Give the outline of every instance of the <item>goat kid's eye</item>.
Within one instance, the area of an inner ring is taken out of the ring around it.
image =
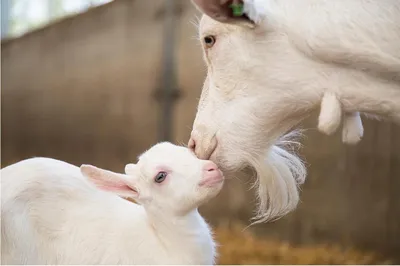
[[[156,175],[155,180],[155,182],[158,183],[162,183],[165,179],[167,177],[167,173],[165,172],[160,172]]]
[[[204,39],[205,46],[208,48],[210,48],[214,45],[216,40],[215,36],[209,35],[207,36],[205,36]]]

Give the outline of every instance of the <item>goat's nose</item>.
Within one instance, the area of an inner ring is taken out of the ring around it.
[[[218,166],[213,162],[212,161],[208,161],[204,166],[204,171],[209,172],[217,171],[218,170]]]
[[[210,137],[209,138],[207,134],[201,134],[197,131],[192,131],[191,136],[188,143],[188,148],[192,150],[196,155],[199,159],[208,160],[216,148],[217,144],[217,140],[215,136]]]

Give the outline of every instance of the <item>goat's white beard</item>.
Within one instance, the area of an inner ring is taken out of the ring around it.
[[[302,160],[296,155],[278,146],[286,146],[296,144],[300,144],[290,138],[298,132],[293,132],[285,135],[274,145],[268,150],[267,157],[255,158],[253,157],[247,158],[250,165],[255,169],[257,176],[254,186],[257,186],[257,197],[258,203],[256,216],[252,218],[254,224],[276,220],[287,214],[296,208],[299,201],[299,185],[304,183],[307,172]]]

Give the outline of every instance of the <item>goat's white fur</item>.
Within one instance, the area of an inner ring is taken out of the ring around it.
[[[352,112],[354,113],[347,114],[345,115],[343,124],[342,137],[343,142],[349,144],[354,144],[358,143],[361,139],[364,131],[361,119],[359,112]]]
[[[196,155],[208,158],[208,144],[213,137],[218,139],[217,147],[210,157],[229,173],[249,165],[257,170],[260,202],[257,219],[267,221],[283,215],[294,209],[298,202],[298,180],[304,180],[306,173],[304,166],[295,154],[283,153],[277,148],[280,138],[298,124],[312,112],[322,106],[318,128],[327,133],[333,133],[343,119],[342,140],[347,143],[356,143],[363,135],[360,113],[372,114],[399,122],[400,118],[400,0],[336,0],[332,1],[310,0],[299,1],[285,0],[244,0],[244,10],[256,26],[250,27],[245,23],[223,23],[215,21],[205,15],[200,20],[199,35],[201,42],[206,35],[215,36],[215,43],[212,47],[203,44],[204,56],[208,69],[191,135],[196,137]],[[266,164],[262,159],[267,150]]]
[[[330,135],[335,132],[338,127],[339,127],[342,115],[342,108],[339,101],[334,93],[326,92],[323,97],[321,103],[321,109],[319,117],[318,129],[322,132],[327,133],[325,134]]]
[[[197,159],[188,149],[167,143],[162,143],[154,146],[140,157],[138,164],[128,164],[125,169],[129,175],[118,174],[83,164],[80,168],[65,162],[47,158],[35,158],[24,160],[2,169],[1,176],[2,193],[1,198],[1,256],[2,264],[131,264],[213,264],[216,253],[215,246],[209,226],[197,211],[197,206],[216,195],[223,184],[208,188],[198,188],[197,183],[202,178],[204,161]],[[160,168],[167,166],[169,173],[163,184],[154,183],[154,176]],[[118,196],[130,196],[142,205],[134,204]],[[130,191],[134,186],[138,193]],[[128,184],[125,188],[119,184]],[[107,191],[101,190],[107,187]]]
[[[321,107],[318,124],[318,129],[325,134],[330,135],[334,133],[340,125],[342,117],[344,118],[342,133],[342,139],[344,143],[351,144],[355,144],[360,141],[363,135],[363,128],[361,118],[359,112],[354,112],[346,114],[342,114],[342,107],[340,102],[334,93],[326,92],[322,98]]]

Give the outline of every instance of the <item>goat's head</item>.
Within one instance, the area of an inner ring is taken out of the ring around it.
[[[342,140],[347,143],[357,143],[363,134],[360,112],[382,116],[399,121],[399,66],[398,45],[400,38],[398,27],[400,5],[398,1],[388,1],[386,6],[374,1],[318,1],[264,0],[192,0],[205,15],[201,19],[199,33],[208,70],[197,112],[189,145],[200,158],[215,160],[224,171],[235,170],[251,165],[258,173],[261,221],[280,216],[295,208],[298,201],[297,184],[304,181],[305,170],[298,158],[277,146],[281,138],[313,110],[321,106],[318,124],[319,130],[327,134],[333,133],[338,127],[343,117]],[[243,4],[243,13],[229,11],[232,4],[238,5]],[[266,156],[265,164],[261,163]]]
[[[173,216],[182,216],[195,209],[218,194],[222,187],[224,180],[222,173],[218,168],[216,164],[210,161],[198,159],[189,149],[166,142],[162,142],[155,145],[139,156],[137,164],[131,163],[126,165],[125,170],[126,174],[122,174],[116,173],[90,165],[81,165],[81,172],[89,181],[102,190],[110,192],[123,197],[128,197],[143,205],[145,209],[153,214],[162,214]]]
[[[205,61],[208,68],[189,145],[201,159],[213,159],[227,174],[248,166],[254,168],[257,173],[259,204],[258,220],[263,221],[282,216],[295,208],[299,199],[298,184],[304,182],[306,171],[300,159],[277,145],[285,134],[305,116],[311,106],[317,104],[321,97],[321,90],[309,90],[317,83],[312,62],[292,48],[285,35],[265,23],[258,14],[256,22],[244,17],[236,19],[225,15],[215,16],[215,8],[208,12],[206,7],[199,6],[201,10],[214,18],[205,15],[201,18],[199,29],[199,38],[202,43]],[[202,5],[203,1],[193,1]],[[222,8],[226,8],[226,2]]]

